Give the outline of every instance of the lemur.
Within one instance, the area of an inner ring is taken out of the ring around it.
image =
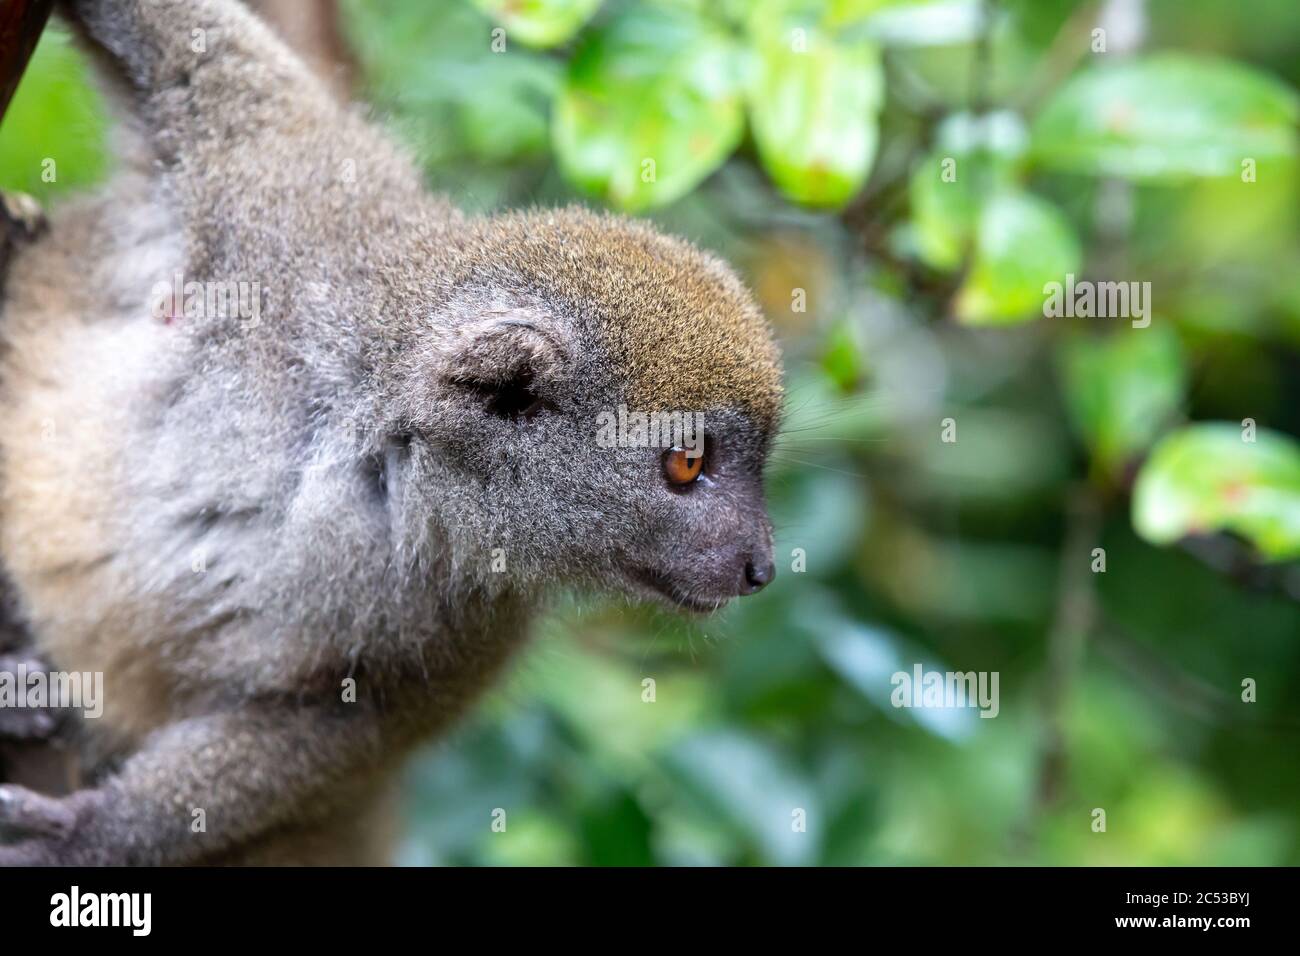
[[[472,217],[426,189],[415,163],[356,109],[345,107],[256,17],[233,0],[62,0],[61,12],[99,65],[116,108],[119,169],[102,193],[57,207],[44,234],[14,252],[0,302],[0,561],[33,652],[57,670],[104,674],[104,716],[84,723],[95,765],[81,787],[61,796],[0,784],[0,864],[380,863],[389,851],[381,822],[403,758],[461,716],[525,639],[530,621],[557,587],[616,593],[706,613],[765,586],[775,571],[761,477],[782,405],[780,358],[770,329],[745,286],[723,261],[639,222],[571,207]],[[615,408],[704,413],[704,453],[596,442],[598,416]],[[232,296],[189,295],[216,286]]]

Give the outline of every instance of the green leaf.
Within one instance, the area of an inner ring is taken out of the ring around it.
[[[884,81],[879,50],[872,42],[845,43],[812,26],[766,27],[756,39],[757,63],[749,90],[749,110],[761,162],[782,193],[794,201],[813,206],[836,207],[848,201],[866,181],[875,157],[879,137],[877,117],[883,98]]]
[[[1126,329],[1104,338],[1081,337],[1070,340],[1062,349],[1065,398],[1072,419],[1102,470],[1114,475],[1128,460],[1144,451],[1181,404],[1186,386],[1186,370],[1178,338],[1169,328],[1157,326],[1145,329]]]
[[[1139,60],[1099,66],[1071,78],[1044,107],[1033,127],[1032,150],[1035,159],[1055,168],[1084,173],[1142,179],[1174,179],[1192,176],[1238,176],[1243,159],[1265,160],[1295,155],[1296,149],[1295,127],[1300,114],[1300,99],[1286,84],[1246,66],[1221,60],[1177,54],[1163,54]]]
[[[538,662],[520,672],[516,678],[518,691],[545,699],[583,741],[589,761],[598,769],[626,772],[641,765],[650,751],[682,734],[698,719],[707,697],[702,675],[685,673],[658,676],[658,695],[673,706],[649,706],[641,700],[643,676],[633,664],[603,655],[573,651],[558,667],[556,660]],[[570,630],[559,618],[547,624],[547,634],[556,648],[565,644],[564,634]]]
[[[1005,324],[1028,320],[1042,314],[1045,284],[1064,280],[1067,274],[1078,270],[1081,259],[1079,244],[1070,224],[1054,205],[1032,194],[1008,189],[999,193],[982,210],[978,226],[973,265],[956,297],[955,310],[960,321],[973,325]]]
[[[67,34],[55,24],[45,31],[0,128],[0,186],[30,193],[40,199],[99,180],[107,167],[106,131],[99,97],[87,82],[84,65],[70,44]]]
[[[652,866],[655,862],[651,841],[653,824],[634,796],[626,791],[620,790],[610,794],[602,794],[600,799],[585,807],[579,819],[585,850],[584,864],[590,866]]]
[[[813,861],[818,847],[821,824],[817,793],[804,774],[764,739],[741,729],[727,728],[698,733],[678,743],[665,756],[665,768],[710,810],[717,820],[745,834],[761,851],[765,861],[779,865],[807,865]],[[791,824],[796,810],[802,810],[807,832],[796,831]]]
[[[831,381],[843,391],[851,392],[862,384],[867,375],[866,347],[860,326],[853,321],[843,320],[834,324],[827,334],[820,367]]]
[[[973,712],[952,708],[895,708],[891,702],[894,675],[900,672],[911,673],[913,662],[922,654],[886,629],[853,621],[832,611],[815,617],[810,632],[813,644],[829,668],[869,703],[893,720],[912,720],[932,733],[953,740],[959,740],[969,735],[976,723]]]
[[[851,23],[862,20],[859,29],[879,42],[891,46],[942,46],[972,42],[979,36],[984,18],[979,0],[890,0],[831,0],[831,16],[836,22]]]
[[[1025,150],[1026,133],[1018,117],[1009,113],[994,113],[980,118],[963,113],[950,116],[939,126],[936,149],[915,168],[909,183],[912,234],[919,257],[933,268],[951,272],[960,267],[974,238],[986,197],[995,196],[1011,185],[1016,162]]]
[[[494,174],[489,164],[518,163],[526,158],[550,157],[550,107],[560,87],[563,66],[548,56],[515,47],[506,54],[492,53],[484,18],[471,6],[349,0],[340,5],[353,49],[362,65],[370,99],[376,101],[439,179],[446,179],[448,164],[473,164],[474,179],[486,181]],[[462,192],[476,203],[483,193],[491,191],[485,182],[470,182]]]
[[[1139,474],[1133,498],[1132,519],[1137,532],[1155,544],[1169,544],[1187,535],[1229,530],[1249,540],[1267,560],[1289,560],[1300,556],[1300,444],[1284,434],[1258,429],[1253,442],[1243,440],[1244,428],[1225,423],[1195,424],[1174,432],[1159,443]]]
[[[909,183],[912,235],[917,256],[930,267],[947,272],[959,270],[974,235],[980,212],[980,195],[972,178],[955,174],[954,158],[933,154],[921,162],[913,173]]]
[[[601,0],[474,0],[475,4],[486,14],[504,26],[507,33],[507,39],[516,38],[525,45],[541,48],[547,48],[563,43],[575,34],[599,7]]]
[[[690,191],[726,160],[739,142],[743,131],[741,60],[729,38],[685,10],[653,7],[631,8],[588,39],[574,57],[556,107],[552,138],[562,171],[573,183],[630,211],[665,205]]]
[[[996,160],[1004,167],[1019,159],[1026,152],[1028,135],[1019,114],[1003,110],[978,115],[967,112],[958,112],[948,115],[936,129],[936,149],[954,155],[966,155],[983,152]]]

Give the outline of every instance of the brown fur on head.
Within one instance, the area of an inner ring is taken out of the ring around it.
[[[771,332],[740,280],[717,258],[628,219],[569,207],[469,220],[450,251],[437,288],[422,296],[428,310],[391,302],[380,309],[402,316],[386,323],[375,353],[402,355],[391,369],[373,359],[379,399],[371,415],[373,431],[417,436],[403,451],[428,477],[404,485],[420,513],[446,517],[459,553],[484,556],[499,548],[511,563],[510,583],[576,582],[607,590],[654,595],[693,609],[711,609],[762,586],[772,575],[771,540],[762,495],[762,467],[779,418],[782,379]],[[674,444],[692,443],[672,418],[704,432],[693,439],[704,457],[697,480],[680,485],[669,479],[664,458]],[[602,434],[603,424],[649,416],[662,426],[654,433]]]
[[[469,256],[478,263],[500,263],[520,285],[547,289],[557,303],[598,326],[609,360],[621,370],[626,382],[628,404],[644,410],[702,410],[726,406],[741,407],[766,429],[775,429],[782,395],[779,355],[768,325],[744,285],[725,263],[677,238],[666,236],[644,223],[573,209],[508,214],[487,219],[475,230]]]

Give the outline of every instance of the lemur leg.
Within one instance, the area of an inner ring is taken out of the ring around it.
[[[339,704],[333,707],[262,706],[188,719],[160,730],[99,786],[58,798],[45,797],[21,787],[0,784],[0,832],[17,837],[17,842],[0,846],[0,865],[149,865],[192,864],[226,851],[279,826],[304,824],[335,811],[353,797],[357,782],[373,778],[379,745],[379,720],[364,704]]]

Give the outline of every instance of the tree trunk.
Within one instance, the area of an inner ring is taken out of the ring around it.
[[[1,122],[50,14],[53,0],[3,0],[0,4],[0,118]]]

